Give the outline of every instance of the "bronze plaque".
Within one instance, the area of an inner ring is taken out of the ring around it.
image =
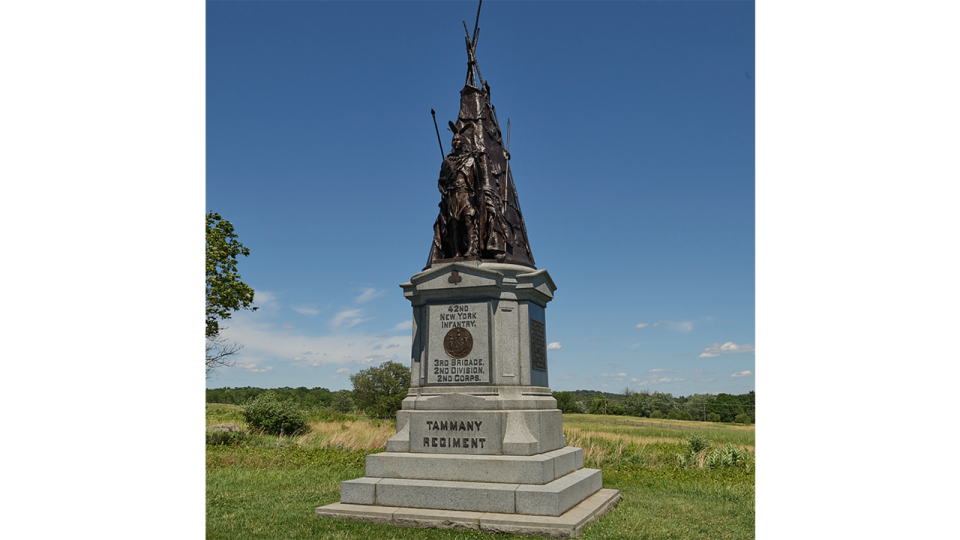
[[[533,370],[547,371],[546,363],[547,361],[546,350],[546,344],[545,327],[544,323],[534,319],[530,319],[531,361]]]
[[[446,335],[444,339],[444,348],[447,354],[453,358],[462,358],[469,354],[473,348],[473,339],[471,334],[466,328],[458,327],[450,330]]]

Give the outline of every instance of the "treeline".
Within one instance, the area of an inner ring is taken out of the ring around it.
[[[657,419],[695,420],[717,422],[755,423],[755,391],[739,395],[723,394],[698,394],[676,397],[669,393],[653,392],[634,392],[627,390],[620,394],[615,394],[584,390],[579,390],[572,392],[552,392],[559,408],[566,413],[580,413],[634,416]]]
[[[558,408],[565,413],[581,413],[631,416],[658,419],[694,420],[720,422],[755,423],[755,391],[739,395],[723,394],[698,394],[675,397],[671,393],[652,392],[632,392],[628,390],[618,394],[589,390],[553,392]],[[303,409],[327,409],[346,413],[357,408],[364,410],[363,403],[357,403],[356,391],[344,390],[333,392],[325,388],[284,387],[271,389],[280,401],[288,401]],[[269,390],[255,387],[230,388],[206,389],[206,403],[245,405]],[[395,408],[399,408],[399,400],[405,392],[398,389],[394,394],[399,394]],[[361,402],[372,400],[377,402],[377,396],[366,396]],[[392,416],[388,413],[379,416]]]
[[[353,408],[354,392],[347,390],[332,392],[328,389],[319,387],[309,389],[305,387],[292,388],[287,386],[282,388],[268,389],[276,394],[278,401],[289,401],[304,409],[331,409],[346,412]],[[235,388],[226,387],[206,390],[206,403],[245,405],[269,390],[260,388],[248,387]]]

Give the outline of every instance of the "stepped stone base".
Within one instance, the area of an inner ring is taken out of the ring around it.
[[[483,512],[512,513],[546,516],[559,516],[602,488],[601,470],[582,468],[544,484],[495,483],[491,482],[430,480],[420,479],[367,477],[341,482],[341,503],[349,504],[387,506],[399,506],[445,510],[457,510]]]
[[[385,505],[364,505],[336,503],[316,508],[315,513],[320,516],[347,519],[408,527],[468,530],[472,529],[490,533],[507,533],[527,535],[540,535],[555,538],[570,538],[579,536],[584,528],[616,506],[622,498],[619,490],[601,489],[594,494],[557,516],[530,515],[510,513],[426,509]]]

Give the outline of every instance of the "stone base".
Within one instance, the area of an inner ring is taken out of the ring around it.
[[[336,503],[316,508],[315,513],[323,517],[341,518],[407,527],[467,530],[474,529],[489,533],[508,533],[524,535],[540,535],[555,538],[570,538],[579,536],[584,528],[616,506],[622,498],[619,490],[601,489],[559,516],[544,516],[504,513],[425,509],[396,506],[364,505]]]
[[[531,515],[559,516],[602,488],[601,470],[582,468],[544,484],[532,484],[477,482],[365,477],[341,482],[341,502],[347,504],[386,506],[401,506],[445,510],[526,514]]]

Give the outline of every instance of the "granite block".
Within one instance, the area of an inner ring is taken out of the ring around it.
[[[602,488],[602,482],[601,471],[596,469],[581,469],[544,485],[525,485],[519,486],[516,492],[516,513],[522,514],[559,516]]]
[[[520,486],[516,484],[399,479],[386,478],[376,484],[376,497],[379,505],[451,510],[511,513],[515,512],[514,491]]]
[[[341,482],[341,486],[340,490],[342,503],[362,505],[372,505],[376,504],[375,493],[375,485],[381,478],[365,477]]]
[[[572,472],[576,454],[579,449],[568,447],[548,453],[531,456],[512,456],[498,455],[494,456],[445,454],[419,454],[386,452],[368,455],[366,459],[366,476],[380,478],[401,478],[456,481],[534,484],[544,484]]]

